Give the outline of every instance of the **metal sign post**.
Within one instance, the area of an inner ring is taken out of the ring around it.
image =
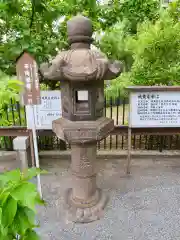
[[[30,105],[32,110],[32,119],[33,117],[32,125],[33,143],[34,147],[34,151],[36,167],[39,168],[39,162],[38,147],[37,142],[36,127],[35,120],[34,105],[39,105],[40,103],[40,88],[38,75],[38,71],[37,64],[33,57],[28,53],[24,52],[19,58],[17,61],[16,66],[16,70],[18,78],[18,79],[24,83],[24,90],[22,96],[22,100],[24,105]],[[37,185],[39,193],[42,199],[42,191],[41,186],[40,175],[38,175],[37,178]]]
[[[37,169],[38,168],[40,168],[39,161],[38,147],[37,138],[36,129],[35,120],[35,116],[34,107],[32,104],[31,109],[32,107],[33,119],[32,132],[33,136],[34,150],[35,160]],[[41,175],[37,175],[37,184],[39,193],[42,199],[42,190],[40,176]]]
[[[131,116],[132,118],[131,113],[131,109],[132,111],[131,106],[131,101],[129,101],[129,115],[128,124],[129,122],[128,127],[128,144],[127,159],[127,165],[126,174],[130,174],[130,170],[131,158],[131,146],[132,148],[131,144],[131,140],[132,134],[131,123],[130,125],[131,121]],[[131,98],[131,92],[129,98],[130,100]]]

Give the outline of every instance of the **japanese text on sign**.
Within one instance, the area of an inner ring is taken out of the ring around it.
[[[52,129],[52,121],[57,119],[61,117],[62,116],[61,103],[61,95],[60,91],[41,91],[41,104],[34,107],[36,129]],[[32,128],[32,117],[31,108],[28,107],[30,106],[26,106],[26,114],[28,130]]]
[[[149,92],[141,93],[137,92],[135,93],[131,93],[130,104],[131,102],[130,121],[130,126],[133,127],[176,127],[180,126],[180,93],[178,92],[171,92],[167,91],[169,92]]]
[[[20,80],[24,83],[23,102],[26,105],[35,105],[40,104],[40,90],[38,74],[38,69],[36,61],[35,61],[31,55],[25,52],[19,59],[17,62],[16,67],[17,75],[19,80]]]

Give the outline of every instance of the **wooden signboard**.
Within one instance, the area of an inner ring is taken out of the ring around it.
[[[38,74],[38,69],[36,61],[34,59],[29,53],[25,52],[18,58],[16,65],[16,71],[18,79],[24,83],[24,90],[22,95],[23,99],[23,104],[26,105],[36,105],[40,104],[40,88]]]
[[[30,107],[32,111],[31,117],[32,121],[32,131],[33,137],[34,153],[35,157],[36,167],[39,168],[39,159],[38,148],[36,131],[35,118],[34,105],[38,105],[41,103],[40,92],[40,87],[38,75],[38,69],[37,64],[35,60],[29,53],[25,52],[23,52],[16,62],[16,72],[18,79],[24,83],[24,90],[22,94],[22,96],[23,104]],[[41,197],[42,197],[42,192],[40,179],[40,175],[37,175],[37,180],[38,190]]]

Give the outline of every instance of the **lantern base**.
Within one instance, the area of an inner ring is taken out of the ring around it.
[[[68,189],[66,193],[66,201],[68,209],[68,220],[77,223],[89,223],[100,219],[103,215],[103,210],[105,207],[107,203],[107,196],[99,189],[97,189],[96,193],[92,200],[87,202],[78,201],[72,198],[72,189]]]

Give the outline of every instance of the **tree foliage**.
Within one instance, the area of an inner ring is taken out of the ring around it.
[[[101,49],[109,55],[107,56],[117,59],[122,60],[122,59],[126,60],[126,52],[124,52],[126,37],[129,35],[135,35],[137,31],[137,25],[147,20],[154,21],[159,18],[159,0],[143,0],[145,1],[137,0],[130,0],[118,1],[113,0],[111,4],[110,12],[112,15],[112,11],[115,11],[116,19],[115,23],[111,28],[107,28],[104,35],[99,44]],[[114,3],[116,7],[112,8]]]
[[[5,115],[5,113],[7,110],[7,103],[8,105],[11,101],[18,101],[19,99],[19,94],[22,88],[22,82],[18,81],[15,77],[10,77],[0,71],[0,126],[7,125],[9,125],[7,119]]]
[[[110,32],[106,33],[101,43],[101,48],[106,50],[111,57],[124,61],[125,65],[125,71],[121,76],[114,80],[110,86],[106,91],[109,96],[113,96],[118,94],[119,90],[123,91],[125,86],[132,85],[179,85],[180,81],[180,41],[179,43],[180,35],[179,11],[180,1],[172,3],[168,9],[159,9],[159,14],[155,13],[155,19],[148,18],[150,19],[145,18],[143,21],[138,23],[136,34],[132,33],[131,29],[125,28],[126,24],[125,19],[123,22],[119,22]],[[120,41],[118,41],[117,36],[120,36]]]
[[[0,2],[0,26],[1,24],[0,33],[0,70],[10,75],[15,75],[15,63],[16,59],[22,51],[26,49],[32,54],[33,54],[36,60],[39,64],[50,59],[58,53],[59,49],[67,48],[66,23],[71,16],[81,13],[86,16],[90,17],[93,22],[95,32],[103,28],[109,27],[114,24],[117,18],[106,20],[110,17],[107,14],[109,7],[108,5],[101,5],[97,0],[10,0],[5,0]]]
[[[124,62],[124,72],[120,77],[115,80],[107,91],[113,93],[112,89],[118,90],[129,84],[162,84],[169,84],[170,78],[174,79],[173,83],[178,83],[178,45],[176,42],[178,37],[180,0],[176,1],[170,4],[170,8],[163,11],[168,12],[167,20],[161,12],[159,0],[110,0],[103,4],[95,0],[5,0],[0,2],[0,70],[10,75],[15,74],[15,60],[24,49],[28,50],[35,58],[38,64],[49,60],[56,55],[58,51],[68,47],[66,32],[66,23],[69,18],[76,14],[80,13],[91,18],[93,22],[95,32],[105,32],[102,38],[98,43],[96,40],[96,45],[110,58],[120,60]],[[57,84],[55,84],[50,88],[55,88]],[[175,57],[170,56],[170,52]],[[164,51],[164,56],[161,56]],[[166,42],[170,39],[169,43]]]
[[[180,35],[180,21],[176,22],[170,17],[168,12],[164,11],[159,20],[154,24],[148,22],[144,22],[139,28],[137,34],[135,38],[129,38],[127,42],[127,46],[128,50],[132,51],[134,61],[131,70],[131,78],[134,84],[139,85],[156,85],[154,84],[163,85],[168,85],[170,84],[179,85],[180,81],[180,41],[179,43]]]

